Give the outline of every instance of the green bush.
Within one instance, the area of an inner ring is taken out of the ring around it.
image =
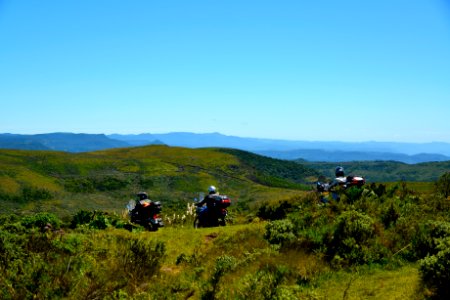
[[[72,178],[70,179],[66,179],[64,182],[64,187],[67,191],[77,193],[91,193],[95,191],[95,184],[93,180],[89,178]]]
[[[437,299],[450,299],[450,293],[449,285],[450,281],[450,238],[439,239],[436,249],[436,254],[428,256],[420,261],[420,275],[423,283],[433,294],[432,298]]]
[[[440,177],[436,183],[436,187],[437,191],[443,195],[446,199],[449,195],[450,197],[450,172],[446,172]]]
[[[278,203],[274,205],[266,204],[262,206],[258,209],[257,216],[262,219],[267,220],[277,220],[284,219],[289,211],[292,209],[292,205],[286,201],[283,201]]]
[[[245,288],[239,293],[243,296],[237,299],[265,299],[269,300],[276,299],[300,299],[296,293],[285,288],[281,285],[288,279],[289,269],[282,265],[267,264],[254,274],[250,274],[244,277],[243,280]]]
[[[363,264],[380,260],[380,251],[382,251],[379,246],[375,247],[376,243],[374,238],[375,234],[375,223],[368,215],[355,211],[346,211],[339,216],[336,221],[333,237],[328,248],[328,253],[334,262],[339,265],[356,264]]]
[[[392,202],[383,210],[383,211],[381,215],[381,220],[386,228],[388,228],[393,225],[395,225],[395,224],[400,217],[400,211],[399,207],[396,203]]]
[[[429,255],[433,255],[437,254],[438,250],[437,246],[442,238],[450,237],[450,222],[436,221],[428,221],[419,225],[412,239],[412,247],[416,258],[423,258]]]
[[[53,214],[51,213],[41,212],[43,213],[38,213],[34,215],[24,217],[21,222],[24,227],[29,228],[36,227],[42,229],[43,229],[50,224],[52,229],[59,229],[61,224],[62,223],[60,219]]]
[[[268,223],[265,228],[266,230],[264,237],[270,244],[278,244],[283,246],[292,242],[297,238],[293,232],[294,226],[289,219],[284,219],[282,220],[278,220]]]
[[[363,194],[364,189],[356,186],[354,186],[344,190],[344,193],[346,197],[348,203],[353,203],[359,199],[360,199],[362,194]]]
[[[23,202],[27,202],[41,200],[45,200],[52,199],[53,197],[52,193],[46,189],[43,189],[25,186],[22,190],[22,196],[21,201]]]
[[[156,242],[137,238],[127,240],[125,252],[122,258],[125,272],[132,278],[139,280],[154,275],[160,266],[161,260],[166,251],[166,247],[163,242],[155,241]]]
[[[75,214],[72,219],[69,227],[73,229],[81,225],[88,224],[91,222],[93,215],[91,212],[85,210],[81,210]]]

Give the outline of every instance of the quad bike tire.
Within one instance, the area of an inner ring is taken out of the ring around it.
[[[158,231],[158,226],[156,226],[149,222],[149,223],[146,224],[145,228],[149,231]]]

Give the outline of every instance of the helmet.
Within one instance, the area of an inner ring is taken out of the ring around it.
[[[148,194],[145,192],[139,192],[137,195],[137,197],[140,199],[138,200],[143,200],[148,199]]]
[[[211,195],[211,193],[216,193],[217,190],[216,187],[211,185],[211,186],[208,187],[208,191]]]
[[[336,166],[335,173],[336,177],[343,177],[344,175],[344,171],[343,167],[339,166],[337,168]]]

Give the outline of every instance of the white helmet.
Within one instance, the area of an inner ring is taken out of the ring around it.
[[[211,186],[208,187],[208,192],[211,193],[216,193],[216,187],[211,185]]]

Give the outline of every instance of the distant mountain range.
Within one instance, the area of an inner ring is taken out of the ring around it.
[[[0,134],[0,148],[5,149],[39,150],[50,150],[70,152],[87,152],[111,148],[130,147],[128,143],[122,141],[109,138],[103,134],[85,134],[63,133],[51,133],[47,134],[26,135],[8,134]]]
[[[114,148],[141,146],[155,144],[193,148],[213,147],[234,148],[248,151],[275,158],[291,160],[301,159],[309,161],[337,162],[350,161],[365,161],[382,160],[397,161],[407,163],[418,163],[432,161],[445,161],[450,160],[450,144],[441,142],[425,143],[365,142],[356,143],[352,142],[295,141],[270,139],[248,138],[224,135],[219,133],[211,133],[199,134],[184,132],[157,134],[141,134],[131,135],[113,134],[109,135],[99,134],[54,133],[30,135],[6,134],[0,134],[0,148],[35,150],[50,150],[70,152],[86,152]]]

